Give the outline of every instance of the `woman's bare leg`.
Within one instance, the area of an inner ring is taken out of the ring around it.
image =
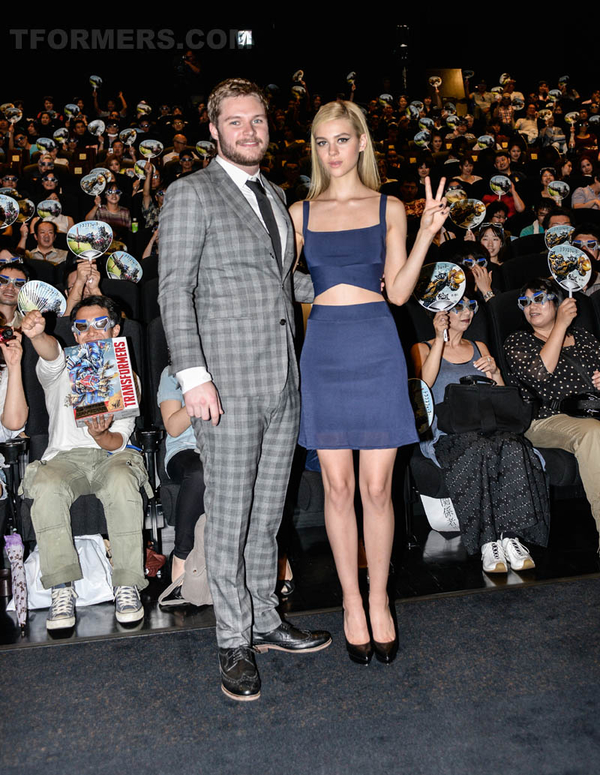
[[[369,642],[370,638],[358,580],[358,535],[354,505],[355,483],[352,450],[318,450],[325,493],[325,524],[343,594],[344,626],[346,637],[350,643],[359,645]]]
[[[363,450],[360,454],[359,482],[363,511],[364,539],[368,565],[369,581],[369,613],[374,640],[383,643],[392,641],[395,637],[394,623],[390,612],[387,591],[389,568],[394,532],[394,515],[391,494],[392,476],[397,449],[384,449],[382,450]]]

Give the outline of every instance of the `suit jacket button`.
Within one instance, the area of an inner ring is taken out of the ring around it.
[[[284,326],[286,324],[286,320],[285,319],[281,319],[280,321],[280,325]]]

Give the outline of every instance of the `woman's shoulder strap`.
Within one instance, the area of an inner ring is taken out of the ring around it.
[[[387,194],[380,194],[380,204],[379,221],[382,227],[386,227],[386,216],[387,198]]]
[[[302,204],[303,204],[303,223],[302,232],[305,240],[308,228],[308,223],[310,211],[310,204],[309,200],[304,200]]]

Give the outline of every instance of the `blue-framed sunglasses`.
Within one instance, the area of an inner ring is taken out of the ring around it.
[[[465,267],[472,269],[476,265],[482,268],[486,268],[488,263],[487,259],[484,257],[472,258],[468,257],[463,259],[461,263]]]
[[[21,289],[27,282],[27,278],[18,278],[10,277],[4,274],[0,274],[0,287],[4,287],[12,283],[17,289]]]
[[[465,309],[467,309],[474,314],[477,313],[479,306],[477,300],[468,300],[470,301],[461,300],[450,310],[457,314]]]
[[[533,303],[543,305],[548,301],[552,301],[556,299],[556,295],[553,293],[547,293],[544,291],[539,291],[534,293],[532,297],[524,296],[519,297],[517,301],[518,307],[523,311]]]
[[[582,249],[594,250],[598,248],[598,240],[595,239],[591,240],[586,240],[584,241],[579,239],[575,239],[570,243],[577,248]]]
[[[105,331],[113,327],[116,323],[107,316],[101,316],[91,320],[81,319],[77,319],[73,321],[72,329],[74,334],[87,332],[92,327],[98,330]]]

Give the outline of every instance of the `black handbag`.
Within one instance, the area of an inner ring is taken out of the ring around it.
[[[598,419],[600,416],[600,394],[595,388],[591,379],[588,374],[578,361],[569,355],[563,352],[562,356],[578,373],[585,381],[591,385],[591,390],[577,394],[573,394],[559,401],[550,403],[552,408],[557,408],[562,413],[573,417],[584,418],[589,417]]]
[[[447,434],[473,432],[488,434],[505,431],[522,434],[527,430],[532,420],[533,406],[524,402],[521,397],[518,388],[514,386],[498,386],[494,380],[478,375],[461,377],[459,384],[450,384],[445,387],[444,401],[436,406],[436,412],[439,428]]]

